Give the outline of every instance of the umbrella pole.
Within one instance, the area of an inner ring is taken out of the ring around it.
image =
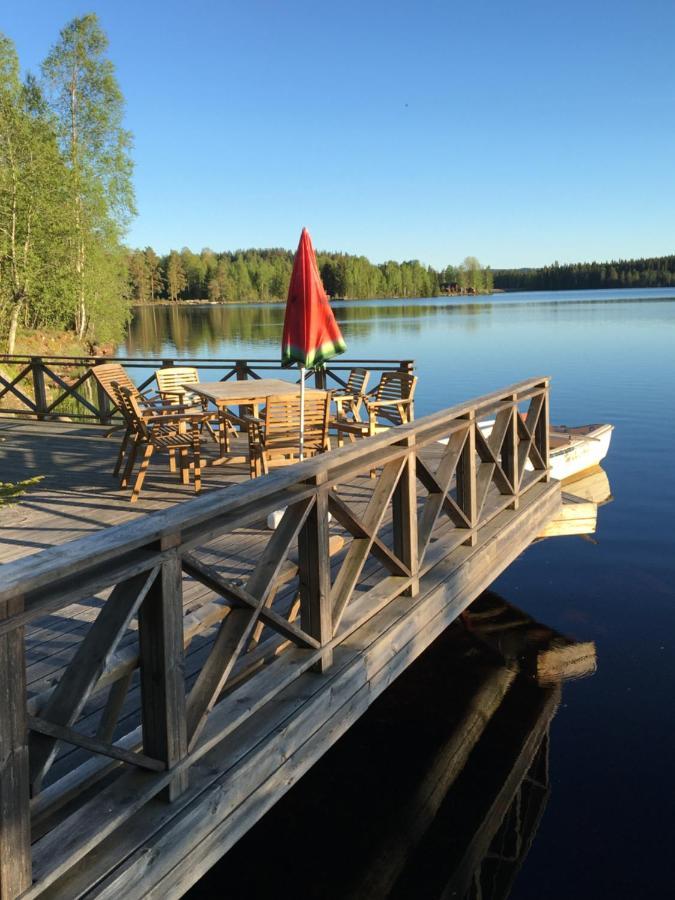
[[[300,424],[299,447],[299,458],[301,462],[304,458],[304,430],[305,408],[305,368],[304,365],[301,369],[300,396]]]

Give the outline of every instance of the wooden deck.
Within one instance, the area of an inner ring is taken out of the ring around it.
[[[206,468],[203,495],[198,498],[159,462],[152,466],[138,504],[131,506],[110,475],[118,442],[98,426],[0,419],[0,481],[44,476],[15,507],[0,511],[0,696],[5,698],[0,725],[12,739],[0,746],[0,898],[181,896],[338,738],[402,670],[525,549],[560,505],[560,487],[547,479],[547,382],[539,378],[250,482],[246,464]],[[499,418],[490,444],[477,435],[476,418],[491,411]],[[268,511],[285,507],[285,519],[274,534],[264,527]],[[26,701],[16,671],[25,670]],[[528,457],[536,470],[524,472]]]
[[[195,497],[193,485],[183,485],[169,472],[166,457],[154,458],[137,504],[129,504],[130,490],[118,490],[117,481],[111,474],[122,432],[105,437],[111,429],[95,425],[0,418],[0,481],[16,482],[42,475],[42,481],[30,487],[17,505],[0,509],[0,564],[88,534],[108,526],[130,521]],[[203,469],[203,493],[249,480],[248,462]],[[204,441],[204,455],[209,462],[217,456],[217,447],[212,441]],[[240,441],[241,453],[245,452],[244,442]]]

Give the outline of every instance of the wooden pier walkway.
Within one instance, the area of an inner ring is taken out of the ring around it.
[[[158,465],[152,469],[139,503],[133,508],[109,476],[115,448],[94,425],[0,419],[1,481],[44,475],[18,506],[0,513],[0,897],[180,897],[358,718],[376,697],[525,549],[560,505],[560,488],[548,475],[548,380],[540,378],[521,383],[249,482],[245,466],[206,469],[203,495],[197,498]],[[272,533],[263,526],[268,512],[285,509],[281,525]],[[484,439],[475,423],[489,417],[497,418],[490,439]]]

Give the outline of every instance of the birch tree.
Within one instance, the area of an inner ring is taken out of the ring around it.
[[[29,78],[26,84],[21,84],[17,54],[12,41],[0,33],[0,330],[6,337],[7,352],[14,353],[18,326],[23,323],[33,326],[62,325],[67,317],[68,295],[72,289],[68,267],[68,207],[65,186],[67,173],[60,154],[54,130],[45,112],[44,104],[34,79]]]
[[[123,261],[119,257],[119,242],[135,209],[132,183],[131,136],[123,127],[123,98],[110,60],[105,56],[109,43],[94,13],[75,19],[61,31],[60,39],[44,62],[42,70],[51,106],[55,115],[61,147],[68,164],[74,238],[72,252],[72,262],[76,278],[75,330],[80,339],[86,334],[93,309],[120,319],[120,327],[128,314],[124,298],[125,271]]]

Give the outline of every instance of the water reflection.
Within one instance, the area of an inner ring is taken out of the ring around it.
[[[411,301],[399,300],[340,301],[333,304],[336,316],[346,336],[354,340],[366,341],[374,335],[406,336],[410,340],[428,328],[433,329],[435,319],[446,323],[461,322],[462,331],[474,332],[495,313],[517,319],[521,318],[526,307],[525,319],[534,313],[553,321],[570,314],[579,316],[576,306],[586,306],[584,315],[613,320],[616,311],[607,309],[619,302],[639,307],[640,302],[672,301],[672,289],[622,291],[619,299],[613,291],[588,291],[498,295],[495,299],[423,298]],[[136,307],[124,351],[126,355],[135,356],[170,354],[197,356],[231,356],[239,351],[278,347],[284,318],[284,303],[261,304],[183,304]]]
[[[590,537],[596,533],[599,508],[614,500],[607,474],[601,466],[595,466],[573,478],[567,479],[562,483],[562,504],[560,510],[544,527],[539,537],[544,538],[575,535]]]
[[[295,896],[306,898],[507,898],[539,826],[549,795],[549,757],[550,725],[560,702],[563,680],[595,672],[595,645],[573,640],[540,623],[492,592],[485,592],[458,623],[452,626],[377,700],[368,712],[188,895],[194,898],[214,896],[222,884],[232,897],[261,898],[292,884]]]
[[[127,356],[160,355],[170,353],[194,356],[231,356],[239,349],[273,348],[276,354],[283,326],[285,304],[270,303],[253,305],[226,304],[145,306],[136,308],[125,347]],[[427,319],[452,315],[472,316],[489,313],[492,304],[488,302],[458,304],[420,300],[413,303],[371,302],[357,304],[341,303],[334,304],[336,316],[345,333],[353,338],[368,338],[375,330],[379,333],[414,335],[420,333]]]

